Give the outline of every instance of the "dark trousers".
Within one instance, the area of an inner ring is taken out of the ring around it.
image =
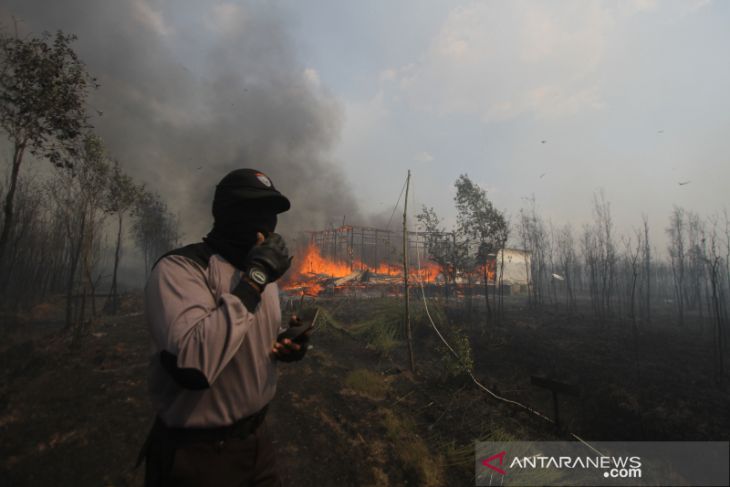
[[[231,438],[224,441],[203,441],[181,444],[173,440],[162,431],[152,431],[147,448],[145,478],[145,487],[267,487],[282,486],[276,468],[275,453],[267,420],[265,418],[255,431],[244,438]]]

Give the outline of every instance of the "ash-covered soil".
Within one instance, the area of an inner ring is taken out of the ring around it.
[[[3,439],[0,449],[0,484],[16,486],[142,486],[143,468],[134,469],[137,456],[153,418],[146,396],[147,334],[142,314],[133,312],[117,317],[105,317],[95,324],[90,333],[76,342],[59,331],[60,324],[24,322],[1,350],[2,375],[0,429]],[[446,402],[447,389],[443,394],[405,372],[388,357],[345,332],[329,327],[317,330],[312,339],[314,346],[303,362],[280,365],[278,392],[268,415],[275,432],[280,471],[286,485],[344,486],[349,485],[443,485],[450,482],[443,472],[442,444],[429,443],[435,433],[422,424]],[[464,482],[470,482],[472,457],[462,459],[456,471]],[[350,372],[364,370],[371,383],[347,382]]]
[[[339,300],[320,302],[326,311],[311,339],[314,347],[301,363],[281,364],[278,393],[269,410],[284,485],[331,486],[474,485],[473,441],[480,439],[568,439],[551,425],[519,409],[492,400],[463,375],[448,375],[449,363],[422,314],[414,313],[417,374],[408,372],[406,349],[398,334],[400,303],[396,300]],[[565,428],[591,440],[628,439],[726,439],[730,434],[728,379],[714,380],[706,350],[709,338],[699,329],[688,336],[673,329],[652,327],[641,330],[636,350],[629,328],[620,322],[601,328],[584,317],[567,317],[556,311],[534,313],[515,305],[502,323],[483,326],[483,321],[455,312],[434,311],[448,337],[455,338],[454,330],[463,328],[470,341],[476,375],[500,393],[551,414],[550,394],[529,385],[529,375],[545,375],[580,385],[580,398],[560,398]],[[21,321],[5,315],[0,356],[0,486],[141,486],[144,468],[134,469],[137,454],[154,417],[146,396],[147,334],[138,299],[131,301],[121,316],[101,318],[86,335],[74,342],[51,317],[35,316]]]

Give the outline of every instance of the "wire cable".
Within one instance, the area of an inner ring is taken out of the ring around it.
[[[388,223],[385,230],[389,230],[389,228],[392,222],[395,213],[397,209],[404,191],[406,187],[408,179],[406,178],[397,201],[394,207],[392,212]]]

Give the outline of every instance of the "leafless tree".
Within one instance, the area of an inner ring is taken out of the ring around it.
[[[566,298],[567,307],[569,311],[576,311],[575,280],[575,276],[579,273],[577,269],[578,264],[572,228],[568,223],[559,230],[556,243],[557,247],[557,252],[558,270],[565,280]]]
[[[151,266],[165,253],[178,245],[180,237],[177,219],[169,210],[159,195],[144,189],[136,202],[133,212],[134,220],[132,229],[137,246],[143,252],[146,277],[148,276]]]
[[[103,144],[99,138],[92,134],[87,134],[78,150],[78,156],[71,169],[60,169],[57,178],[50,189],[63,213],[69,252],[66,291],[66,329],[72,329],[78,335],[83,332],[86,309],[87,296],[91,298],[92,317],[96,314],[95,297],[97,280],[93,278],[94,267],[99,253],[99,237],[104,218],[104,196],[110,169]],[[77,292],[81,292],[79,303],[76,299]],[[78,283],[82,289],[77,289]]]
[[[63,237],[59,233],[61,219],[55,218],[54,207],[50,204],[48,196],[38,178],[32,175],[21,175],[17,182],[15,195],[17,223],[8,234],[7,251],[0,274],[2,281],[1,286],[6,290],[2,295],[2,306],[15,309],[30,305],[47,294],[58,290],[65,269]]]
[[[531,208],[520,210],[520,219],[518,225],[518,231],[523,247],[529,254],[529,267],[528,300],[533,306],[543,304],[546,295],[549,281],[548,266],[546,255],[546,236],[545,225],[537,213],[534,197],[530,200]]]
[[[642,268],[643,270],[640,285],[643,291],[644,298],[642,301],[644,304],[644,318],[647,323],[651,321],[651,309],[652,271],[652,267],[651,250],[649,238],[649,229],[648,216],[645,214],[642,215],[643,242],[642,257]]]
[[[726,347],[726,326],[722,310],[722,297],[724,293],[722,276],[723,268],[723,264],[719,246],[718,224],[717,219],[713,219],[710,233],[709,234],[709,244],[706,240],[702,243],[707,247],[702,255],[706,255],[705,260],[709,276],[709,280],[711,285],[711,299],[713,322],[713,369],[715,381],[719,384],[721,379],[724,374],[724,355]]]
[[[597,262],[597,285],[598,291],[597,296],[599,300],[597,308],[600,321],[606,323],[611,313],[611,308],[615,275],[616,253],[613,238],[613,223],[610,210],[610,204],[602,191],[594,197],[594,240]]]
[[[685,214],[684,209],[675,206],[670,219],[670,224],[666,231],[670,239],[668,250],[670,258],[673,278],[674,298],[677,310],[680,328],[684,326],[686,294],[685,288],[686,260],[686,248],[687,244]]]
[[[546,238],[545,240],[546,246],[547,266],[549,275],[550,291],[550,299],[553,305],[556,307],[558,306],[558,285],[561,281],[556,272],[557,268],[556,261],[557,246],[554,226],[551,220],[548,223],[548,232],[546,232]]]
[[[639,412],[639,417],[642,435],[644,430],[644,425],[643,416],[641,412],[641,405],[643,394],[643,390],[640,359],[641,358],[639,329],[637,321],[637,307],[636,305],[637,285],[642,269],[642,264],[640,257],[645,247],[643,240],[645,235],[644,230],[638,228],[635,232],[636,242],[634,246],[630,237],[624,239],[625,249],[623,260],[627,267],[627,272],[623,272],[624,279],[628,281],[626,286],[629,303],[629,310],[633,340],[633,359],[636,378],[638,388]]]
[[[703,303],[708,301],[703,298],[703,290],[705,290],[704,294],[709,294],[709,284],[705,278],[705,251],[702,244],[705,232],[704,223],[698,214],[689,210],[686,215],[687,217],[687,229],[688,239],[686,279],[687,283],[687,306],[688,310],[697,310],[699,313],[699,322],[704,322]]]
[[[638,281],[641,271],[641,264],[639,260],[643,246],[643,234],[640,230],[635,232],[636,240],[635,246],[630,237],[624,238],[624,254],[622,259],[625,265],[625,272],[622,273],[625,281],[626,296],[628,303],[628,310],[632,325],[632,328],[636,329],[637,325],[636,298]]]
[[[111,285],[106,310],[112,314],[116,314],[119,306],[118,295],[118,270],[122,255],[123,227],[125,214],[129,211],[140,196],[140,189],[134,182],[130,176],[123,172],[118,161],[114,161],[106,189],[105,211],[115,216],[117,220],[116,241],[115,246]]]

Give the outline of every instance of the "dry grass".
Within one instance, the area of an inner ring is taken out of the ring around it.
[[[417,484],[428,487],[443,485],[442,460],[440,456],[434,455],[430,452],[425,442],[416,432],[416,426],[411,418],[400,416],[390,410],[384,409],[382,423],[386,430],[386,436],[390,440],[397,455],[406,470],[418,479]]]

